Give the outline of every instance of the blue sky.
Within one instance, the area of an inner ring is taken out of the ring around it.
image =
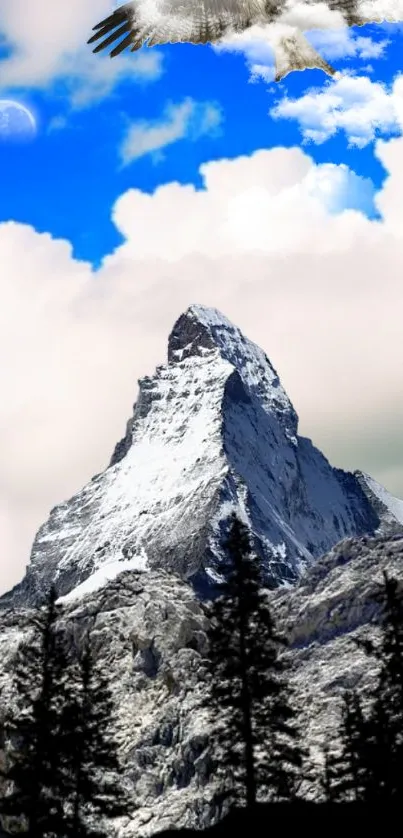
[[[119,194],[132,187],[151,193],[161,184],[177,181],[203,186],[198,167],[205,161],[250,154],[257,149],[281,146],[290,147],[301,144],[301,130],[296,120],[274,119],[269,112],[275,101],[287,97],[297,99],[313,86],[323,88],[329,81],[319,70],[290,74],[279,86],[260,78],[253,80],[245,53],[216,50],[210,46],[168,45],[159,49],[156,73],[138,83],[126,75],[110,94],[77,107],[70,103],[68,78],[58,78],[45,89],[17,88],[9,92],[12,97],[27,104],[38,117],[37,137],[29,145],[11,141],[1,143],[0,170],[2,189],[0,220],[14,219],[69,240],[77,257],[96,264],[122,240],[110,219],[110,207]],[[197,130],[162,149],[160,155],[146,154],[122,167],[118,151],[129,122],[153,123],[163,120],[168,106],[180,106],[186,99],[216,109],[219,118],[216,127],[199,135]],[[361,148],[350,146],[347,134],[340,131],[322,144],[309,143],[309,153],[316,162],[344,163],[360,176],[370,179],[377,189],[386,175],[370,143]],[[378,59],[371,58],[372,70],[368,77],[389,87],[399,71],[399,58],[403,45],[403,32],[390,38],[391,26],[370,26],[351,31],[350,40],[365,38],[374,43],[389,42]],[[333,59],[334,47],[330,54],[336,68],[360,74],[360,68],[368,66],[368,60],[343,56]],[[369,215],[377,213],[368,198],[365,208]],[[378,135],[387,136],[395,132],[379,130]],[[105,61],[104,57],[94,56],[94,61]],[[5,58],[11,51],[4,49]]]
[[[107,464],[136,399],[137,379],[165,360],[167,337],[176,317],[192,302],[218,307],[267,352],[300,416],[300,432],[312,438],[336,466],[367,471],[395,494],[403,497],[403,389],[401,385],[403,301],[403,79],[402,74],[403,27],[369,26],[352,30],[312,30],[306,37],[338,71],[332,79],[317,70],[292,73],[280,84],[273,83],[273,55],[262,30],[225,42],[221,47],[177,45],[147,49],[112,60],[85,46],[93,25],[108,13],[111,0],[72,0],[65,4],[47,0],[17,0],[0,6],[0,98],[16,100],[31,110],[37,121],[37,133],[24,140],[7,133],[0,106],[0,384],[0,533],[5,561],[0,570],[0,591],[21,578],[35,532],[53,505],[70,496]]]

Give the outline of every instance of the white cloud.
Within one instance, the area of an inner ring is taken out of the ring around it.
[[[232,52],[239,53],[245,57],[251,76],[251,80],[254,81],[260,76],[270,83],[274,78],[274,53],[271,39],[267,27],[259,26],[253,26],[244,32],[226,37],[212,48],[217,52]]]
[[[374,186],[371,180],[357,175],[344,164],[335,164],[329,163],[317,166],[308,173],[306,180],[308,194],[319,198],[328,213],[339,213],[346,209],[355,209],[369,215],[374,209]]]
[[[0,35],[4,40],[7,47],[7,54],[0,62],[0,85],[5,90],[49,88],[56,83],[64,85],[73,106],[84,106],[109,94],[115,85],[124,78],[130,78],[137,82],[147,82],[159,78],[162,72],[162,62],[161,53],[154,49],[144,50],[136,55],[123,55],[111,61],[108,55],[94,55],[87,42],[94,24],[110,12],[110,0],[70,0],[66,2],[55,2],[51,0],[12,0],[12,3],[0,3]]]
[[[380,82],[375,82],[364,76],[338,75],[320,89],[312,88],[298,98],[292,99],[286,96],[279,100],[269,113],[272,117],[297,121],[305,141],[310,141],[320,144],[332,137],[338,132],[344,132],[351,146],[363,147],[374,140],[378,135],[400,132],[403,126],[403,76],[398,76],[390,88]]]
[[[218,106],[209,102],[198,102],[188,97],[180,104],[169,103],[166,107],[163,116],[159,119],[146,121],[142,120],[131,122],[128,127],[120,149],[120,155],[124,165],[147,154],[157,152],[160,159],[162,149],[171,144],[185,138],[194,140],[203,135],[214,134],[219,127],[222,119],[222,114]]]
[[[136,379],[165,359],[167,335],[177,315],[194,301],[219,307],[268,352],[301,416],[301,432],[311,436],[338,465],[363,468],[394,491],[403,495],[403,451],[401,443],[403,416],[402,360],[403,275],[403,138],[377,144],[377,152],[389,175],[377,201],[384,221],[370,221],[359,212],[333,213],[351,187],[357,188],[356,176],[343,166],[317,166],[299,149],[261,150],[249,157],[211,162],[202,167],[205,190],[170,182],[151,195],[129,189],[113,207],[113,219],[125,239],[94,274],[89,264],[75,260],[70,244],[15,222],[0,224],[0,353],[3,361],[0,367],[0,518],[2,553],[0,587],[5,588],[21,576],[35,530],[54,504],[71,495],[92,475],[104,468],[123,429],[136,393]]]
[[[370,59],[377,60],[384,57],[386,49],[390,42],[386,39],[380,40],[375,40],[368,36],[357,35],[355,32],[347,28],[341,28],[334,30],[324,30],[312,31],[307,34],[308,39],[319,53],[329,61],[338,60],[343,60],[353,58],[366,61]]]

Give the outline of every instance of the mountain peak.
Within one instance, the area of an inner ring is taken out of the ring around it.
[[[382,506],[356,476],[333,468],[308,439],[297,436],[298,418],[274,368],[264,352],[216,309],[192,304],[175,322],[168,341],[168,362],[140,380],[139,394],[123,440],[117,445],[110,466],[68,501],[55,507],[35,538],[27,573],[19,588],[2,599],[3,607],[8,601],[36,602],[52,583],[60,595],[92,589],[125,569],[147,572],[160,568],[190,580],[199,593],[208,592],[210,580],[218,575],[230,518],[235,511],[247,525],[267,579],[281,584],[295,581],[306,566],[345,537],[375,532],[381,521],[395,521],[396,516],[385,512],[385,497]]]
[[[174,363],[195,354],[202,354],[206,351],[218,350],[221,354],[225,355],[228,348],[228,342],[235,339],[241,345],[245,340],[239,329],[232,324],[219,310],[201,305],[193,304],[183,313],[179,317],[175,323],[168,340],[168,361]]]
[[[288,436],[295,442],[298,428],[298,417],[290,400],[280,382],[278,374],[261,348],[244,336],[240,329],[236,326],[217,309],[194,304],[189,307],[178,319],[174,325],[168,340],[168,364],[176,364],[194,356],[204,357],[216,353],[223,361],[228,363],[239,376],[246,393],[259,399],[267,410],[275,411]]]
[[[205,306],[200,304],[191,304],[184,314],[199,321],[199,322],[207,327],[212,326],[221,326],[226,327],[232,330],[236,328],[233,324],[221,311],[214,307]]]

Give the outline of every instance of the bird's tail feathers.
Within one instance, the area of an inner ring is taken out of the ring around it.
[[[309,43],[302,33],[295,29],[292,33],[280,36],[276,43],[273,46],[275,57],[275,81],[278,82],[291,72],[298,70],[311,69],[320,69],[329,75],[334,75],[335,69],[324,60]]]

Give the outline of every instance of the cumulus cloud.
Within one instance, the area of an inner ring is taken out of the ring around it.
[[[195,140],[204,135],[216,133],[222,121],[222,113],[218,105],[210,102],[198,102],[188,97],[182,103],[176,104],[168,103],[163,114],[159,119],[146,121],[140,120],[131,122],[128,127],[120,149],[121,159],[124,165],[149,153],[157,154],[157,159],[160,159],[162,150],[167,146],[182,139]]]
[[[110,11],[110,0],[70,0],[66,2],[55,2],[51,0],[15,0],[0,4],[0,33],[4,56],[0,62],[0,85],[5,91],[49,88],[56,83],[64,86],[71,102],[75,107],[84,106],[109,94],[115,85],[124,78],[130,78],[137,82],[146,82],[160,78],[162,71],[162,54],[155,49],[145,50],[136,55],[123,55],[111,62],[108,56],[93,55],[90,47],[86,44],[95,21],[107,16]]]
[[[305,142],[310,141],[320,145],[338,132],[344,132],[350,146],[364,147],[378,136],[383,134],[400,133],[403,125],[403,76],[398,76],[390,86],[372,80],[367,77],[339,74],[320,89],[312,88],[298,98],[292,99],[284,95],[269,112],[273,118],[294,120],[298,123]]]
[[[116,201],[111,215],[125,242],[105,258],[98,271],[73,257],[71,245],[16,222],[0,224],[0,350],[3,361],[0,367],[0,518],[2,554],[0,585],[3,590],[21,577],[35,530],[53,505],[74,493],[93,475],[104,468],[130,414],[139,378],[165,359],[167,335],[176,317],[193,301],[220,308],[267,351],[301,417],[301,431],[314,439],[337,465],[365,468],[394,492],[403,494],[403,463],[401,439],[403,416],[402,362],[403,268],[403,138],[377,144],[377,153],[389,175],[376,200],[384,220],[371,221],[357,210],[343,210],[343,202],[358,177],[344,167],[316,165],[300,148],[263,150],[246,157],[207,163],[201,168],[205,189],[170,182],[150,195],[131,189]]]

